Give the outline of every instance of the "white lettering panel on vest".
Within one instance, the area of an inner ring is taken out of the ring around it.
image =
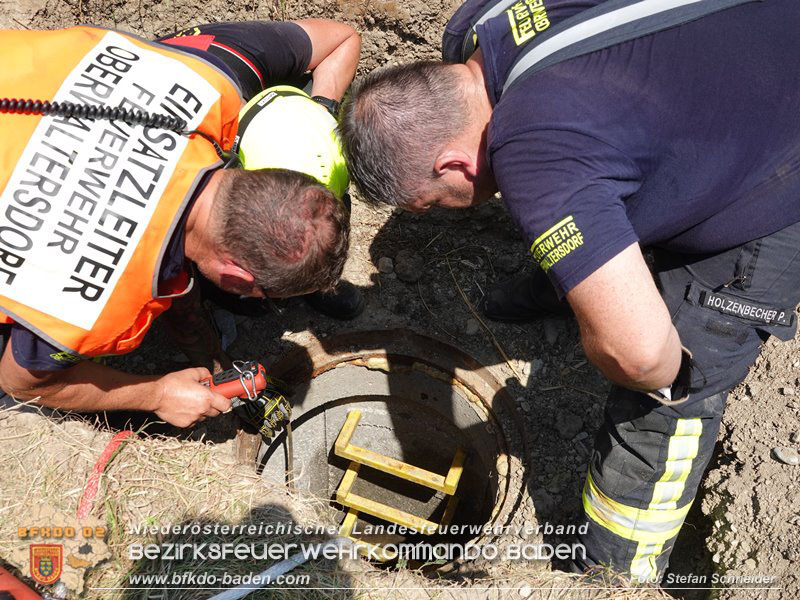
[[[0,255],[2,259],[0,294],[84,329],[91,329],[107,302],[143,234],[189,140],[169,131],[127,125],[116,121],[98,121],[44,117],[40,121],[0,198]],[[57,92],[55,100],[175,115],[187,120],[189,130],[199,125],[220,95],[211,84],[179,61],[136,46],[117,33],[108,32],[72,71]]]

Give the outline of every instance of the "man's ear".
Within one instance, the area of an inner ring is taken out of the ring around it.
[[[452,171],[458,171],[464,174],[467,179],[471,180],[476,177],[478,170],[477,161],[467,153],[461,150],[455,149],[444,149],[436,158],[434,164],[434,170],[437,176],[443,176]]]
[[[255,279],[252,273],[235,262],[226,258],[221,260],[220,280],[223,289],[243,295],[251,295],[255,287]]]

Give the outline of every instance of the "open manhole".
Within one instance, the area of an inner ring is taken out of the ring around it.
[[[486,368],[464,353],[441,342],[402,329],[348,334],[313,342],[282,359],[271,371],[292,384],[293,471],[295,487],[331,500],[345,514],[349,509],[336,502],[337,493],[351,461],[334,453],[334,445],[349,415],[361,412],[350,444],[442,476],[449,473],[459,449],[465,456],[453,503],[448,494],[369,466],[360,466],[352,494],[435,523],[450,521],[445,534],[427,536],[425,541],[457,543],[487,541],[486,531],[508,524],[522,497],[524,439],[515,410],[502,385]],[[287,459],[285,434],[281,434],[270,444],[260,446],[257,461],[264,478],[279,482],[286,481]],[[380,533],[392,529],[373,527],[378,534],[368,535],[369,525],[387,525],[387,520],[359,511],[356,528],[359,540],[381,545],[420,541],[423,536]]]

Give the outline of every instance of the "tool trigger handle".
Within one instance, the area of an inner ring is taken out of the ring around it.
[[[216,374],[212,377],[203,379],[200,383],[234,401],[233,406],[237,406],[244,401],[251,401],[256,399],[259,393],[265,389],[267,384],[267,377],[265,367],[256,361],[234,361],[234,367]]]

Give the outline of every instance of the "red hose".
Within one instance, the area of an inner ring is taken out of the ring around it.
[[[6,592],[10,593],[14,600],[41,600],[41,596],[17,578],[11,573],[2,567],[0,567],[0,592]]]
[[[79,520],[87,518],[91,512],[94,506],[94,501],[98,490],[100,478],[109,462],[122,443],[129,437],[135,434],[133,431],[127,430],[116,434],[107,445],[99,457],[94,466],[84,489],[82,497],[78,507],[76,515]]]

